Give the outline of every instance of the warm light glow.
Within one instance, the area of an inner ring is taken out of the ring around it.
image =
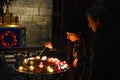
[[[41,60],[45,61],[47,58],[47,56],[43,56]]]
[[[44,67],[43,62],[40,62],[39,67],[42,68]]]
[[[29,61],[25,58],[23,62],[25,64],[29,63],[27,62]]]
[[[20,25],[15,25],[11,24],[13,25],[6,25],[4,26],[14,27],[18,27]]]
[[[34,70],[34,66],[31,65],[29,68],[31,72],[32,71]]]
[[[35,60],[35,57],[31,57],[29,58],[27,59],[29,60]]]
[[[60,60],[58,60],[55,62],[55,66],[56,65],[60,64]]]
[[[51,62],[51,58],[48,58],[47,61],[50,62]]]
[[[37,57],[24,58],[23,63],[23,64],[18,67],[18,71],[22,71],[20,72],[24,71],[28,72],[32,73],[30,72],[35,73],[43,73],[41,72],[46,73],[51,73],[51,74],[55,72],[59,72],[57,73],[63,72],[69,69],[69,66],[66,61],[62,61],[57,58],[50,57],[50,59],[48,56],[48,58],[45,56],[44,56],[40,58],[40,56],[35,56]]]
[[[64,61],[62,62],[65,64],[68,62]]]
[[[64,64],[64,67],[67,68],[68,66],[68,64]]]
[[[34,65],[34,61],[30,61],[30,65]]]
[[[40,56],[36,56],[36,60],[39,60],[40,58]]]
[[[47,71],[49,71],[51,73],[55,70],[51,69],[53,68],[49,66],[47,67]]]
[[[23,67],[21,66],[19,66],[18,70],[21,71],[23,71]]]

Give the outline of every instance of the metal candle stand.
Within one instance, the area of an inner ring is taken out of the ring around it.
[[[57,58],[44,56],[41,57],[41,55],[45,50],[47,48],[43,48],[43,50],[41,50],[40,54],[36,56],[25,57],[21,63],[16,69],[19,73],[21,73],[26,74],[27,78],[27,80],[31,79],[34,80],[38,80],[36,79],[41,80],[53,80],[54,77],[54,80],[59,80],[62,75],[67,71],[70,69],[70,68],[66,61],[62,61]]]

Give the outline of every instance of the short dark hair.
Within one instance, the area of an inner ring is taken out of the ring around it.
[[[82,29],[80,25],[76,24],[69,24],[65,26],[65,32],[78,33],[82,31]]]
[[[110,15],[108,10],[102,5],[94,5],[88,9],[86,13],[87,17],[89,14],[93,20],[99,19],[101,23],[105,23],[109,21],[110,21]]]

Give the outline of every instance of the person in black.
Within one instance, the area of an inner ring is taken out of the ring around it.
[[[89,54],[86,60],[87,60],[86,63],[86,67],[85,71],[84,80],[110,80],[108,79],[116,80],[114,79],[118,78],[118,73],[116,73],[117,69],[118,69],[117,66],[118,63],[117,59],[118,59],[116,55],[117,55],[116,50],[118,51],[116,46],[115,45],[116,42],[114,42],[118,39],[115,39],[116,34],[114,32],[113,28],[110,23],[110,15],[107,9],[103,6],[102,5],[100,6],[97,5],[96,7],[95,5],[93,6],[87,10],[86,14],[87,16],[88,24],[89,28],[91,28],[93,32],[93,35],[91,39],[89,49],[88,49]]]
[[[73,27],[68,26],[70,27],[66,29],[66,35],[67,35],[66,37],[68,40],[66,44],[63,48],[64,49],[58,49],[54,48],[51,42],[49,42],[45,43],[45,47],[46,47],[55,51],[55,52],[59,52],[59,54],[64,53],[65,55],[63,56],[66,61],[67,61],[70,66],[70,69],[68,75],[68,79],[66,80],[82,80],[83,67],[86,55],[86,49],[84,41],[82,34],[82,33],[83,32],[78,29],[79,27],[76,28],[75,24]]]
[[[6,62],[2,59],[0,59],[0,80],[9,80],[9,75],[8,68]]]

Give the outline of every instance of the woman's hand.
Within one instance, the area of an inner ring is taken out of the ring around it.
[[[50,42],[46,42],[45,45],[46,48],[52,49],[53,47],[52,43]]]
[[[77,67],[78,58],[75,58],[73,62],[73,67]]]

